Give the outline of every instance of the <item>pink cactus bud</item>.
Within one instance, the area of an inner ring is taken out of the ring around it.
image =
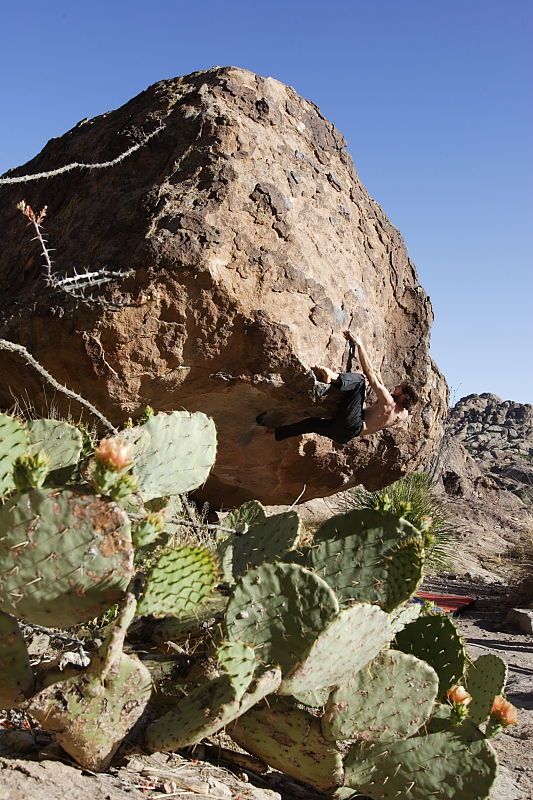
[[[472,697],[466,690],[462,685],[456,684],[451,687],[447,692],[447,697],[450,702],[455,705],[459,705],[466,706],[472,701]]]
[[[106,467],[109,469],[117,471],[125,469],[133,463],[133,459],[132,446],[119,438],[103,438],[99,444],[95,452],[95,458]]]
[[[502,696],[498,696],[494,699],[491,711],[491,719],[505,727],[509,725],[517,724],[518,720],[518,713],[516,708]]]

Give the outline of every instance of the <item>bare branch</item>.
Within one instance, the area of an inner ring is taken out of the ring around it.
[[[0,349],[21,355],[25,362],[32,366],[51,386],[59,392],[76,401],[86,408],[109,430],[116,434],[118,431],[105,416],[88,401],[80,395],[69,389],[57,381],[45,369],[27,350],[24,346],[0,338]]]
[[[124,304],[107,301],[101,298],[96,298],[85,293],[87,289],[97,287],[108,283],[114,280],[129,277],[134,274],[134,270],[109,270],[105,268],[94,271],[87,270],[78,273],[75,268],[73,276],[59,276],[53,270],[53,264],[50,254],[51,250],[48,245],[43,233],[42,223],[47,213],[47,206],[43,207],[37,214],[27,202],[23,200],[18,203],[17,207],[34,228],[36,235],[32,241],[38,241],[41,246],[44,263],[45,284],[53,289],[61,291],[82,302],[98,304],[118,308],[123,307]]]
[[[121,154],[117,157],[107,162],[93,163],[73,162],[62,167],[50,171],[19,176],[0,178],[0,185],[23,183],[53,177],[77,169],[83,169],[92,170],[109,168],[118,164],[141,148],[164,128],[164,124],[160,124],[155,130],[148,134],[140,141]]]

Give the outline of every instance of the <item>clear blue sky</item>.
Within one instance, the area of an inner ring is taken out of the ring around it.
[[[1,45],[0,52],[0,172],[22,163],[37,153],[50,137],[60,135],[79,121],[118,106],[153,82],[216,65],[237,65],[285,82],[318,105],[346,136],[357,169],[367,189],[402,233],[436,313],[431,352],[448,379],[454,400],[469,393],[494,392],[504,399],[533,403],[532,350],[533,345],[532,212],[532,80],[533,2],[529,0],[217,0],[93,0],[86,2],[12,0],[0,4]]]

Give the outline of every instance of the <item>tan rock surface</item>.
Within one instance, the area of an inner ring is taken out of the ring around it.
[[[12,174],[47,170],[72,161],[105,161],[115,157],[161,120],[165,128],[139,151],[110,170],[74,171],[56,178],[3,188],[0,197],[0,336],[23,344],[56,378],[85,395],[116,423],[148,404],[163,411],[183,407],[212,414],[220,434],[217,464],[202,494],[218,507],[254,497],[269,503],[291,502],[306,487],[304,499],[325,496],[357,482],[376,489],[425,462],[440,434],[440,422],[446,408],[446,385],[427,352],[432,310],[399,234],[359,182],[341,135],[315,106],[278,81],[235,68],[219,68],[156,84],[119,109],[83,123],[47,145],[35,159]],[[293,421],[310,413],[324,413],[314,402],[309,367],[321,362],[339,370],[346,366],[345,328],[361,332],[386,382],[393,385],[406,374],[423,385],[423,398],[407,428],[382,433],[343,447],[311,435],[277,443],[254,423],[258,413],[274,409],[276,420]],[[135,270],[135,277],[102,292],[104,296],[125,299],[130,305],[115,309],[78,305],[43,285],[39,249],[30,239],[15,205],[23,196],[35,209],[48,204],[47,228],[58,274],[68,274],[74,268],[120,267]],[[13,395],[42,403],[42,380],[13,356],[0,353],[0,404],[10,406]]]

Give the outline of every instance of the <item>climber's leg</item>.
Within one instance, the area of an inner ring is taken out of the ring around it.
[[[308,433],[314,433],[341,444],[345,444],[358,435],[362,429],[364,416],[365,380],[363,375],[356,373],[335,373],[327,368],[321,367],[314,370],[324,370],[323,378],[330,378],[331,383],[341,392],[341,405],[334,417],[330,420],[317,417],[310,417],[291,424],[274,427],[275,440],[279,441]],[[266,411],[256,418],[257,424],[262,425],[268,429],[272,428],[265,424]]]
[[[274,432],[276,441],[278,441],[307,433],[316,433],[329,438],[333,438],[330,433],[331,420],[324,419],[316,417],[309,417],[295,423],[276,427]]]

